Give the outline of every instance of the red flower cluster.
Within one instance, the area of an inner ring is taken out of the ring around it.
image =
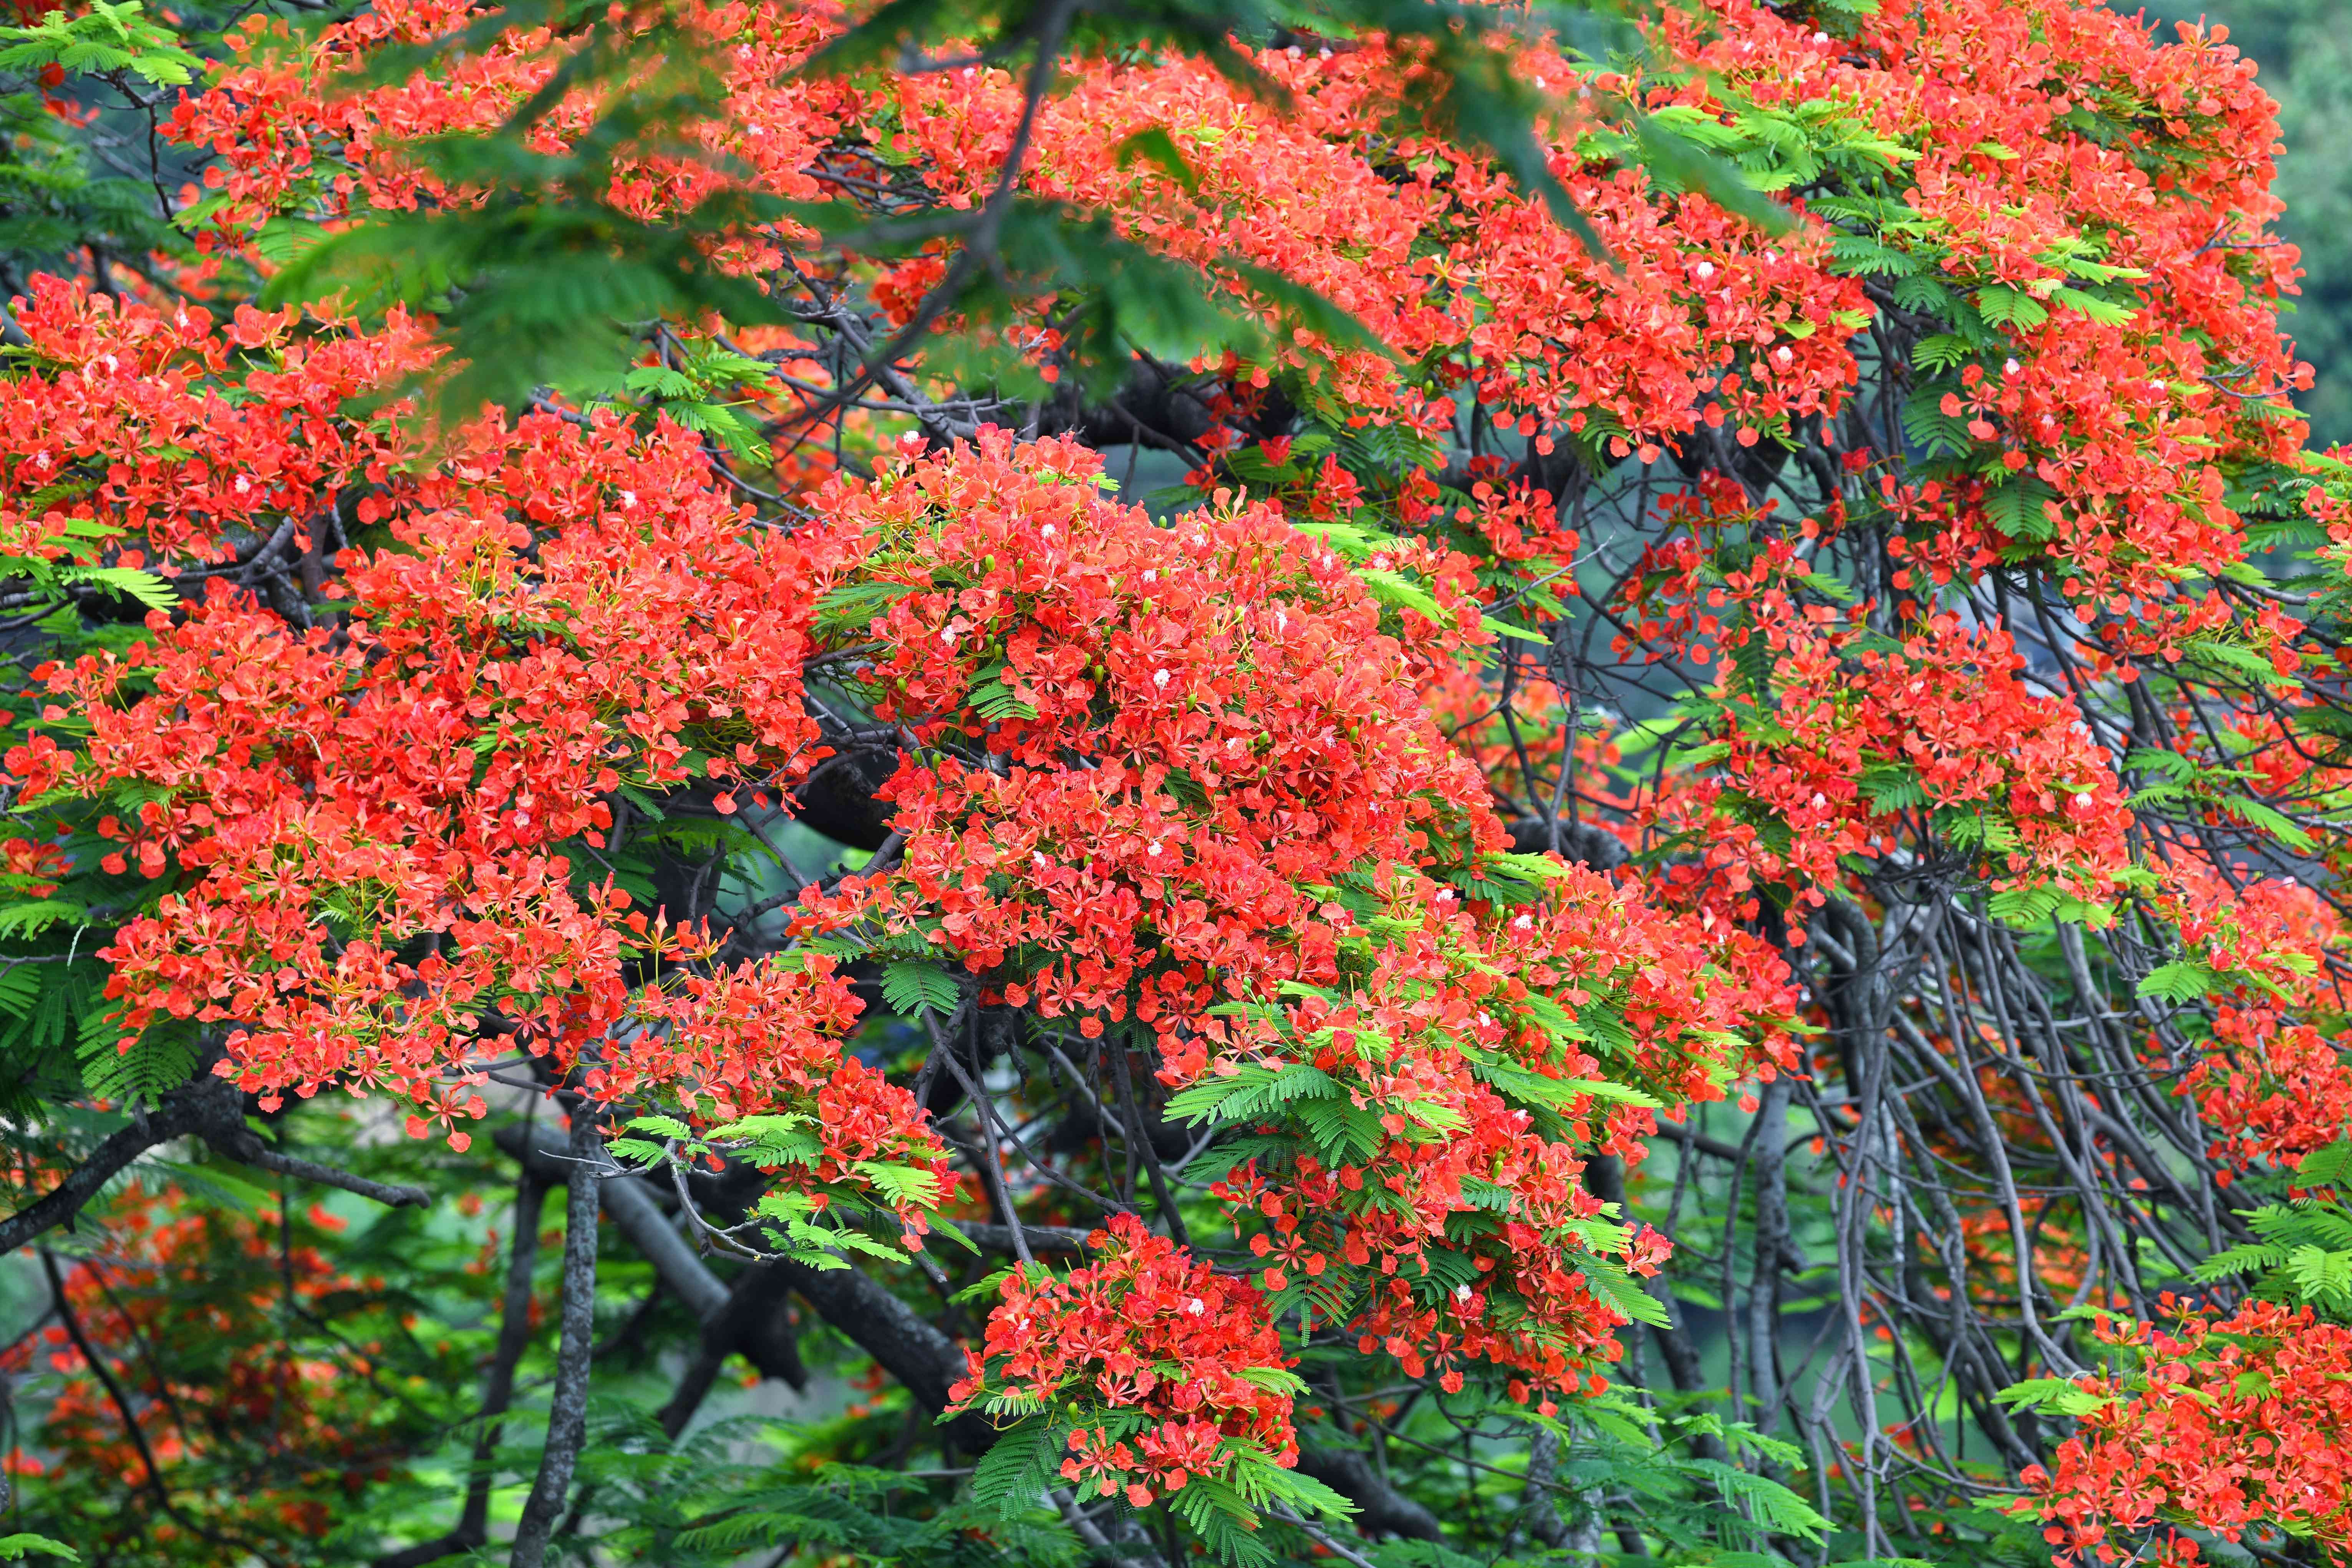
[[[1138,1508],[1196,1478],[1224,1479],[1244,1449],[1287,1466],[1297,1454],[1289,1405],[1298,1384],[1260,1296],[1244,1283],[1218,1274],[1122,1213],[1089,1237],[1098,1259],[1062,1276],[1027,1268],[1012,1274],[987,1326],[984,1350],[967,1352],[968,1376],[950,1390],[955,1408],[982,1407],[994,1415],[1058,1411],[1066,1395],[1084,1402],[1094,1424],[1070,1428],[1061,1474],[1108,1497],[1121,1491]]]
[[[2258,1006],[2220,1008],[2213,1021],[2214,1056],[2200,1059],[2182,1079],[2179,1093],[2195,1095],[2205,1120],[2221,1135],[2209,1152],[2239,1167],[2264,1158],[2291,1166],[2352,1131],[2352,1074],[2345,1064],[2352,1036],[2326,1036],[2310,1024],[2289,1021],[2273,1007]]]
[[[1406,610],[1394,636],[1361,576],[1266,509],[1212,510],[1165,527],[1099,496],[1093,456],[1056,442],[1020,447],[993,435],[828,494],[829,521],[872,542],[863,570],[898,592],[866,629],[875,650],[859,678],[914,735],[977,738],[1002,769],[909,761],[888,784],[902,860],[808,906],[810,921],[959,957],[993,994],[1099,1035],[1130,1016],[1155,1032],[1176,1106],[1219,1116],[1223,1092],[1298,1063],[1365,1120],[1358,1152],[1236,1173],[1234,1200],[1270,1226],[1251,1239],[1275,1293],[1299,1269],[1317,1310],[1391,1347],[1410,1369],[1485,1357],[1557,1388],[1577,1365],[1612,1357],[1618,1313],[1589,1291],[1581,1272],[1612,1252],[1648,1266],[1655,1253],[1604,1223],[1579,1180],[1588,1140],[1638,1160],[1651,1095],[1615,1087],[1629,1077],[1676,1100],[1715,1096],[1790,1003],[1780,964],[1748,934],[1656,910],[1582,868],[1491,861],[1500,832],[1474,774],[1424,715],[1415,676],[1456,632]],[[1460,567],[1421,546],[1401,546],[1367,563],[1375,581],[1411,567],[1448,597]],[[1429,1268],[1438,1252],[1466,1281],[1450,1295]]]
[[[2221,499],[2229,465],[2258,457],[2292,462],[2295,432],[2256,413],[2259,403],[2304,377],[2279,337],[2270,301],[2294,283],[2293,249],[2215,247],[2215,237],[2248,237],[2278,209],[2268,190],[2276,122],[2248,63],[2214,37],[2186,28],[2180,44],[2159,47],[2132,20],[2093,6],[1952,0],[1865,20],[1854,43],[1834,43],[1745,0],[1718,0],[1714,37],[1671,14],[1665,26],[1694,68],[1724,73],[1731,106],[1838,103],[1904,153],[1897,221],[1872,227],[1873,270],[1928,279],[2009,331],[2014,349],[1998,374],[1969,364],[1939,410],[2023,489],[2021,506],[1991,507],[1993,486],[1895,485],[1889,493],[1933,519],[1930,562],[1980,565],[2004,546],[2045,549],[2076,603],[2116,615],[2117,651],[2153,653],[2165,645],[2183,569],[2216,570],[2239,558],[2242,533]],[[2117,140],[2096,134],[2102,124],[2134,127]]]
[[[1873,629],[1867,618],[1802,601],[1821,530],[1813,521],[1768,541],[1751,565],[1709,582],[1707,536],[1741,516],[1735,486],[1718,485],[1673,506],[1689,531],[1648,553],[1643,600],[1645,635],[1719,639],[1724,649],[1714,744],[1696,757],[1706,770],[1664,797],[1655,813],[1665,826],[1707,842],[1707,862],[1756,880],[1839,887],[1843,856],[1880,857],[1934,830],[1937,837],[1977,850],[1996,887],[2053,885],[2094,902],[2113,894],[2116,877],[2131,860],[2125,835],[2132,822],[2109,753],[2084,733],[2070,703],[2032,690],[2021,677],[2026,663],[2005,631],[1965,625],[1951,612],[1918,616],[1899,643]],[[1759,831],[1759,811],[1787,832],[1769,837]]]
[[[1317,889],[1358,864],[1429,858],[1456,839],[1497,840],[1475,776],[1416,722],[1415,664],[1459,634],[1408,611],[1393,633],[1351,564],[1331,549],[1303,548],[1299,532],[1268,508],[1215,510],[1166,528],[1103,497],[1098,457],[1057,441],[1023,447],[986,431],[977,447],[905,466],[870,485],[837,485],[818,504],[870,580],[899,591],[869,628],[882,650],[863,674],[882,714],[919,736],[979,738],[1002,770],[940,761],[905,765],[885,789],[907,844],[898,868],[844,889],[824,919],[875,918],[890,932],[926,929],[1015,1005],[1034,1004],[1045,1017],[1091,1014],[1089,1033],[1130,1015],[1168,1036],[1220,1001],[1328,971],[1339,931]],[[1426,547],[1402,544],[1376,571],[1421,570],[1474,628],[1475,612]]]
[[[1621,1313],[1588,1276],[1655,1272],[1663,1243],[1607,1221],[1581,1182],[1585,1149],[1595,1144],[1638,1165],[1658,1099],[1623,1082],[1647,1083],[1672,1100],[1720,1098],[1723,1081],[1758,1058],[1733,1053],[1790,1005],[1781,966],[1741,940],[1646,909],[1631,890],[1570,867],[1539,906],[1464,901],[1451,888],[1378,879],[1368,922],[1383,935],[1348,973],[1288,1002],[1224,1010],[1202,1025],[1206,1063],[1179,1057],[1162,1075],[1185,1089],[1176,1100],[1276,1133],[1296,1126],[1303,1104],[1345,1102],[1366,1125],[1363,1141],[1338,1157],[1306,1137],[1282,1160],[1261,1156],[1218,1185],[1274,1290],[1296,1289],[1307,1310],[1350,1325],[1366,1352],[1384,1349],[1417,1377],[1434,1364],[1447,1387],[1460,1387],[1463,1364],[1482,1359],[1515,1372],[1518,1390],[1567,1387],[1578,1368],[1615,1359]]]
[[[2308,1020],[2313,1012],[2332,1011],[2324,968],[2345,938],[2340,917],[2310,889],[2271,879],[2227,879],[2210,868],[2185,861],[2157,898],[2178,929],[2186,958],[2211,977],[2206,986],[2227,1002],[2214,1010],[2209,1054],[2191,1063],[2175,1092],[2195,1098],[2206,1121],[2219,1135],[2210,1154],[2241,1168],[2261,1158],[2291,1166],[2352,1131],[2352,1068],[2345,1056],[2352,1045],[2338,1019],[2332,1034]]]
[[[226,538],[241,531],[268,536],[288,520],[305,531],[339,487],[383,479],[411,447],[397,426],[347,417],[342,406],[357,395],[387,386],[432,359],[425,332],[397,310],[380,332],[336,331],[310,339],[291,334],[296,314],[239,308],[225,331],[202,308],[115,304],[44,275],[16,310],[33,363],[45,373],[0,379],[0,461],[9,476],[0,503],[0,548],[12,554],[62,558],[74,544],[95,539],[127,542],[118,564],[170,566],[226,560]],[[95,487],[66,486],[77,471],[102,475]],[[222,381],[235,361],[238,396],[224,396]]]
[[[1748,441],[1796,417],[1835,411],[1855,369],[1843,339],[1814,325],[1867,315],[1860,287],[1827,273],[1819,233],[1777,243],[1700,198],[1664,196],[1640,175],[1570,152],[1591,112],[1564,113],[1554,169],[1611,252],[1599,259],[1508,180],[1421,121],[1424,70],[1413,51],[1376,40],[1343,50],[1265,49],[1253,62],[1292,94],[1292,112],[1274,113],[1205,59],[1181,58],[1089,77],[1040,115],[1034,189],[1111,212],[1129,233],[1216,272],[1227,258],[1278,270],[1349,309],[1407,363],[1432,363],[1547,447],[1556,437],[1590,432],[1648,452],[1734,410]],[[993,182],[1020,116],[1021,85],[1005,70],[976,70],[899,83],[884,111],[901,145],[926,153],[933,182],[957,204],[978,200]],[[1415,423],[1430,407],[1384,355],[1301,330],[1286,331],[1268,368],[1297,373],[1353,417]],[[1118,150],[1139,124],[1163,128],[1190,164],[1190,181],[1135,166]],[[1550,48],[1529,48],[1520,68],[1567,100],[1587,84],[1584,70]],[[1700,411],[1724,371],[1724,406]]]
[[[169,328],[152,311],[48,289],[25,321],[37,353],[67,365],[122,365],[121,379],[77,371],[6,384],[55,416],[9,432],[40,448],[11,465],[5,492],[33,532],[63,532],[96,503],[44,487],[55,466],[167,448],[213,426],[216,449],[268,477],[249,505],[190,531],[185,520],[247,479],[205,479],[167,506],[168,475],[142,478],[121,461],[101,516],[153,552],[214,552],[226,531],[331,512],[338,484],[372,480],[358,519],[389,527],[400,548],[338,555],[348,616],[338,635],[303,628],[224,578],[192,613],[151,616],[152,641],[44,671],[53,721],[74,721],[71,746],[37,731],[5,757],[26,797],[121,799],[109,865],[181,879],[107,949],[127,1034],[161,1016],[233,1024],[223,1074],[269,1098],[335,1085],[389,1089],[438,1120],[480,1112],[472,1086],[483,1013],[501,1012],[533,1049],[571,1055],[600,1037],[597,1086],[609,1094],[675,1087],[729,1117],[810,1098],[838,1119],[827,1164],[846,1167],[884,1149],[933,1164],[944,1154],[905,1094],[840,1052],[856,1005],[830,965],[740,968],[632,994],[619,961],[679,942],[558,845],[605,847],[615,792],[711,780],[719,803],[801,776],[824,752],[801,697],[812,610],[843,566],[825,545],[750,530],[685,432],[638,437],[608,416],[583,426],[545,416],[471,424],[429,463],[339,407],[401,365],[400,338],[348,340],[352,381],[241,365],[195,316]],[[268,353],[280,321],[245,313],[234,337],[247,355]],[[264,440],[304,453],[299,466],[256,454]]]
[[[2031,691],[2018,677],[2025,663],[2004,633],[1965,628],[1953,615],[1928,618],[1892,649],[1866,647],[1862,627],[1832,628],[1799,614],[1774,616],[1769,594],[1754,608],[1774,658],[1772,690],[1734,709],[1721,773],[1725,784],[1771,810],[1794,834],[1784,862],[1810,880],[1834,887],[1840,855],[1884,851],[1905,835],[1896,822],[1906,810],[1938,814],[1950,838],[1980,845],[1997,887],[2054,882],[2088,900],[2112,893],[2115,875],[2130,858],[2124,837],[2130,821],[2108,752],[2085,736],[2068,704]],[[1953,832],[1950,819],[1964,814],[1982,826]],[[1782,866],[1759,868],[1777,879]]]
[[[2168,1331],[2134,1323],[2105,1331],[2102,1339],[2139,1362],[2132,1373],[2078,1378],[2078,1387],[2102,1403],[2080,1417],[2082,1434],[2061,1444],[2050,1469],[2026,1472],[2061,1565],[2129,1561],[2187,1564],[2199,1560],[2197,1544],[2163,1528],[2189,1523],[2235,1542],[2258,1524],[2284,1526],[2334,1555],[2352,1549],[2352,1462],[2341,1437],[2352,1422],[2352,1330],[2316,1321],[2310,1310],[2252,1301],[2225,1319],[2190,1315]]]
[[[473,1112],[485,1016],[570,1061],[595,1042],[600,1093],[683,1096],[720,1119],[785,1110],[820,1128],[819,1184],[879,1161],[944,1172],[915,1100],[840,1048],[857,1007],[832,963],[730,965],[711,939],[649,921],[594,863],[625,830],[630,792],[707,788],[722,815],[794,785],[824,753],[804,673],[816,657],[905,742],[888,786],[897,854],[803,906],[803,931],[862,935],[890,957],[952,959],[996,1002],[1156,1048],[1174,1113],[1253,1130],[1255,1152],[1219,1188],[1257,1266],[1236,1280],[1118,1217],[1099,1260],[1065,1277],[1014,1276],[959,1399],[1079,1406],[1065,1476],[1138,1502],[1294,1447],[1277,1316],[1327,1323],[1454,1387],[1475,1360],[1550,1390],[1613,1355],[1625,1273],[1654,1268],[1658,1244],[1609,1222],[1581,1181],[1590,1147],[1637,1160],[1652,1113],[1795,1065],[1789,975],[1754,892],[1855,893],[1853,862],[1956,845],[1982,887],[2099,903],[2135,885],[2218,997],[2217,1057],[2187,1075],[2233,1158],[2294,1159],[2339,1130],[2352,1089],[2327,1034],[2290,1016],[2334,927],[2264,882],[2238,890],[2200,847],[2153,866],[2109,755],[2062,691],[2036,687],[2011,627],[1951,610],[1950,590],[1998,562],[2047,574],[2094,677],[2124,685],[2219,640],[2266,690],[2305,665],[2288,616],[2209,591],[2246,552],[2236,477],[2295,455],[2273,401],[2301,377],[2271,313],[2294,258],[2262,245],[2274,121],[2245,61],[2194,28],[2171,46],[2077,0],[1921,0],[1823,30],[1749,0],[1709,0],[1653,22],[1661,65],[1625,75],[1529,42],[1517,66],[1554,104],[1549,163],[1610,253],[1589,253],[1517,184],[1428,123],[1424,57],[1386,38],[1254,54],[1290,99],[1282,111],[1195,58],[1083,61],[1030,125],[1025,193],[1088,208],[1246,300],[1266,268],[1353,310],[1384,348],[1326,339],[1268,308],[1256,357],[1226,355],[1206,451],[1264,486],[1161,521],[1111,500],[1094,454],[1002,434],[816,488],[795,532],[756,529],[683,430],[545,415],[476,420],[428,445],[412,411],[344,412],[432,363],[420,328],[152,310],[43,283],[21,314],[36,373],[0,383],[0,547],[24,557],[220,569],[196,608],[152,619],[150,641],[42,672],[51,711],[5,755],[22,800],[97,800],[110,868],[168,881],[105,950],[125,1032],[165,1017],[230,1026],[224,1073],[266,1096],[380,1086],[446,1121]],[[1504,850],[1493,805],[1580,745],[1551,690],[1527,693],[1561,731],[1530,747],[1486,725],[1481,611],[1565,571],[1580,545],[1545,495],[1482,456],[1457,505],[1411,447],[1452,424],[1460,396],[1530,458],[1712,463],[1719,478],[1670,500],[1616,652],[1717,667],[1709,747],[1622,815],[1696,848],[1687,864],[1618,879]],[[406,143],[502,122],[549,79],[568,44],[527,31],[348,92],[341,74],[386,44],[442,37],[474,15],[461,0],[391,0],[299,40],[257,21],[212,89],[178,105],[172,134],[215,153],[210,243],[241,246],[268,221],[456,204]],[[613,198],[648,218],[691,206],[725,178],[792,198],[831,195],[883,164],[903,197],[967,207],[995,187],[1024,117],[1024,84],[996,68],[796,76],[840,16],[783,2],[669,7],[727,77],[727,111],[697,129],[711,163],[650,154],[620,166]],[[2139,1432],[2098,1415],[2048,1486],[2060,1545],[2105,1552],[2104,1521],[2337,1519],[2325,1447],[2336,1338],[2256,1310],[2152,1341]],[[1627,163],[1633,112],[1656,112],[1780,190],[1844,185],[1775,236]],[[1973,327],[1906,344],[1918,395],[1901,412],[1858,407],[1858,336],[1885,310]],[[1881,601],[1844,607],[1815,570],[1866,499],[1886,536]],[[1822,515],[1782,528],[1748,482],[1786,443],[1822,464]],[[282,531],[349,615],[313,628],[310,599],[235,563]],[[1320,445],[1243,438],[1235,416],[1277,381]],[[859,275],[903,319],[948,266],[944,249]],[[727,238],[728,266],[772,269],[808,238],[790,221]],[[28,837],[0,846],[5,875],[37,897],[65,860]],[[1056,301],[1034,300],[1014,341],[1050,362]],[[538,129],[551,153],[592,121],[583,92]],[[1938,475],[1873,471],[1867,448],[1938,453]],[[1339,439],[1372,429],[1407,458],[1343,466]],[[1130,155],[1138,126],[1161,130],[1190,176]],[[2352,545],[2352,500],[2315,489],[2310,513]],[[2342,785],[2272,756],[2266,786]],[[2241,1448],[2206,1415],[2224,1397],[2256,1434]],[[391,546],[330,549],[346,525],[388,529]]]
[[[351,19],[304,34],[255,16],[231,40],[240,56],[210,89],[175,106],[168,133],[215,153],[205,178],[216,193],[208,209],[209,238],[217,246],[243,246],[274,214],[299,210],[330,221],[371,210],[412,210],[426,203],[466,199],[477,193],[447,189],[404,144],[423,137],[488,129],[504,121],[556,70],[566,47],[543,29],[514,28],[402,80],[352,89],[347,74],[386,45],[426,43],[466,26],[474,16],[462,0],[391,0]],[[705,160],[649,156],[623,163],[610,195],[620,207],[649,217],[689,208],[721,184],[715,164],[747,169],[759,188],[802,200],[824,195],[809,168],[856,102],[840,85],[793,80],[793,69],[841,26],[830,5],[699,4],[679,7],[674,18],[702,38],[727,81],[730,117],[700,126]],[[554,153],[594,121],[594,95],[576,92],[557,108],[539,132],[545,151]],[[725,258],[746,268],[778,263],[777,241],[804,235],[789,224],[778,236],[744,236]]]

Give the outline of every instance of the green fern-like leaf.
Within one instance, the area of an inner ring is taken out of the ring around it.
[[[2352,1140],[2340,1140],[2305,1156],[2298,1170],[2298,1174],[2305,1184],[2328,1184],[2342,1181],[2352,1169]]]
[[[2254,1292],[2264,1299],[2315,1307],[2333,1315],[2352,1311],[2352,1209],[2333,1202],[2307,1198],[2241,1212],[2258,1239],[2234,1246],[2200,1262],[2193,1273],[2201,1282],[2254,1274]]]
[[[1744,1506],[1756,1524],[1771,1532],[1818,1542],[1824,1536],[1829,1521],[1792,1490],[1770,1479],[1717,1460],[1696,1459],[1687,1462],[1692,1469],[1711,1479],[1729,1502]]]
[[[88,912],[82,906],[65,900],[46,899],[11,902],[0,907],[0,937],[17,938],[30,935],[64,921],[82,920]]]
[[[1053,1483],[1064,1438],[1063,1429],[1041,1419],[1003,1436],[977,1463],[970,1483],[972,1503],[1002,1519],[1012,1519],[1034,1506]]]
[[[927,1012],[943,1019],[953,1014],[962,999],[955,980],[930,964],[900,960],[887,964],[880,980],[885,1004],[895,1012],[907,1016]]]
[[[1670,1320],[1664,1305],[1637,1285],[1622,1267],[1606,1259],[1586,1258],[1580,1266],[1591,1293],[1626,1320],[1658,1328],[1667,1327]]]
[[[166,1093],[187,1083],[199,1056],[193,1029],[168,1023],[151,1026],[125,1043],[117,1016],[100,1010],[83,1016],[77,1044],[85,1089],[95,1099],[152,1106]]]
[[[1280,1068],[1246,1067],[1231,1078],[1216,1078],[1199,1083],[1170,1098],[1166,1114],[1189,1122],[1214,1121],[1227,1123],[1260,1119],[1277,1107],[1303,1099],[1338,1099],[1341,1092],[1338,1082],[1323,1070],[1303,1062]]]

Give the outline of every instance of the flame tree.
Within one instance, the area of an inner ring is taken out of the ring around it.
[[[2326,1562],[2352,1551],[2342,1390],[2352,1369],[2341,809],[2352,469],[2304,446],[2271,180],[2273,108],[2221,29],[2152,30],[2074,0],[1705,0],[1617,18],[1475,8],[715,4],[486,11],[447,0],[205,16],[101,2],[12,28],[9,371],[0,388],[7,732],[0,976],[18,1275],[12,1549],[119,1563],[937,1562]],[[741,1369],[803,1392],[787,1418],[725,1413]]]

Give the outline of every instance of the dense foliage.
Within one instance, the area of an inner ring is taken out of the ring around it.
[[[2347,387],[2352,348],[2352,229],[2346,226],[2352,181],[2336,150],[2352,129],[2352,38],[2340,25],[2340,11],[2328,0],[2234,0],[2221,6],[2190,5],[2173,2],[2147,8],[2160,23],[2187,20],[2227,26],[2231,43],[2261,67],[2260,84],[2277,101],[2282,143],[2273,191],[2285,205],[2273,225],[2275,235],[2296,247],[2304,277],[2283,324],[2294,341],[2298,356],[2315,366],[2315,384],[2295,400],[2310,422],[2314,445],[2332,446],[2352,440],[2352,390]]]
[[[712,1563],[2320,1563],[2352,1558],[2352,1141],[2344,893],[2352,465],[2312,447],[2292,400],[2314,380],[2279,323],[2299,259],[2274,234],[2275,106],[2219,30],[2153,28],[2077,0],[1694,0],[1619,17],[1358,0],[1326,6],[727,3],[484,10],[453,0],[169,13],[104,0],[8,32],[0,511],[5,648],[0,1092],[15,1174],[8,1520],[0,1550],[117,1564]]]

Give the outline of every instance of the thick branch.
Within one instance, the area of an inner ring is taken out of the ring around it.
[[[952,1338],[922,1318],[891,1291],[854,1268],[822,1270],[781,1259],[760,1265],[730,1291],[680,1237],[643,1184],[624,1177],[602,1183],[602,1202],[620,1231],[652,1263],[664,1283],[708,1325],[730,1320],[737,1301],[772,1300],[769,1293],[781,1284],[800,1294],[824,1321],[857,1344],[930,1412],[945,1410],[950,1386],[966,1373],[965,1354]],[[1439,1538],[1435,1517],[1381,1482],[1359,1455],[1307,1449],[1298,1467],[1359,1502],[1367,1528],[1431,1541]],[[495,1142],[533,1172],[559,1180],[565,1166],[548,1132],[531,1138],[523,1127],[510,1126],[493,1133]],[[959,1448],[973,1454],[992,1447],[998,1434],[979,1415],[966,1412],[944,1426],[945,1436]],[[702,1393],[690,1387],[699,1370],[700,1356],[664,1414],[664,1426],[681,1431]],[[1085,1233],[1070,1227],[1029,1227],[1030,1239],[1057,1249],[1083,1247]],[[960,1227],[982,1244],[1009,1250],[1010,1231],[960,1222]]]
[[[1363,1454],[1351,1450],[1301,1447],[1297,1468],[1302,1473],[1332,1488],[1357,1504],[1360,1511],[1356,1523],[1363,1531],[1433,1542],[1441,1541],[1444,1532],[1436,1517],[1422,1505],[1398,1492],[1382,1480]]]
[[[53,1190],[0,1224],[0,1255],[12,1252],[58,1225],[67,1225],[110,1180],[148,1150],[177,1138],[242,1124],[240,1098],[233,1088],[219,1079],[204,1078],[167,1095],[153,1112],[135,1116],[131,1123],[110,1135]]]
[[[708,1321],[725,1308],[730,1288],[709,1268],[672,1226],[641,1180],[614,1173],[600,1157],[600,1173],[609,1177],[599,1184],[599,1201],[623,1236],[652,1264],[664,1284],[699,1321]],[[551,1131],[510,1125],[495,1131],[493,1141],[538,1179],[553,1184],[567,1182],[571,1167],[565,1148]]]
[[[743,1353],[761,1373],[800,1386],[805,1378],[792,1335],[780,1322],[782,1294],[793,1285],[775,1263],[756,1266],[730,1288],[679,1234],[642,1180],[608,1173],[606,1178],[600,1184],[600,1203],[619,1231],[654,1268],[665,1289],[688,1307],[703,1327],[703,1345],[664,1416],[678,1415],[679,1430],[701,1395],[688,1393],[698,1376],[703,1377],[703,1394],[728,1353]],[[567,1166],[564,1152],[551,1131],[511,1125],[493,1133],[494,1142],[540,1180],[562,1181]],[[704,1377],[702,1356],[716,1355]]]
[[[871,1355],[926,1408],[936,1413],[948,1406],[950,1387],[966,1373],[965,1354],[950,1336],[919,1316],[898,1296],[855,1268],[820,1270],[794,1263],[782,1265],[795,1289],[825,1321]],[[976,1452],[992,1446],[997,1434],[982,1419],[968,1412],[946,1425],[945,1431],[960,1448]]]

